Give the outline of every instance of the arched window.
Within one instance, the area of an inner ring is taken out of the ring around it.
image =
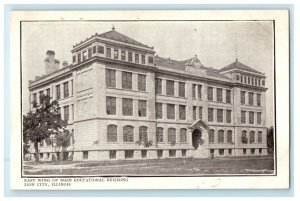
[[[253,144],[255,141],[255,133],[256,132],[252,131],[250,133],[250,144]]]
[[[126,125],[128,126],[124,126],[123,129],[123,142],[132,142],[134,141],[134,137],[133,126]]]
[[[227,143],[232,143],[233,141],[232,136],[232,132],[233,131],[229,130],[227,132]]]
[[[110,142],[117,142],[117,126],[115,125],[108,125],[107,128],[107,141]]]
[[[169,128],[168,131],[168,142],[175,143],[176,143],[176,129],[174,128]]]
[[[214,130],[212,129],[210,130],[209,131],[209,143],[214,143]]]
[[[180,142],[184,142],[183,143],[187,142],[187,129],[183,128],[181,128],[180,131]]]
[[[258,131],[258,143],[262,143],[262,131]]]
[[[248,141],[247,136],[247,131],[243,130],[242,132],[241,141],[243,144],[247,144]]]
[[[163,128],[159,127],[157,129],[157,134],[156,132],[157,138],[157,142],[163,142]]]
[[[144,141],[144,142],[148,141],[147,131],[147,127],[143,126],[140,126],[139,129],[139,140]]]
[[[218,133],[218,143],[224,143],[224,130],[219,130]]]

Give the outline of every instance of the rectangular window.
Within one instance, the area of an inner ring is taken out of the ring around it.
[[[179,82],[179,97],[185,97],[185,83],[183,82]]]
[[[77,57],[78,55],[78,63],[82,62],[81,61],[81,53],[78,53]]]
[[[193,106],[193,120],[196,120],[197,116],[196,118],[196,111],[197,107],[195,106]]]
[[[39,103],[41,104],[42,103],[42,99],[41,98],[43,95],[43,91],[40,91],[39,94]]]
[[[249,97],[247,98],[249,98],[248,102],[249,100],[248,104],[249,102],[249,105],[253,105],[253,94],[254,93],[250,92],[248,93]]]
[[[83,151],[83,159],[88,159],[88,151]]]
[[[46,90],[46,95],[50,97],[50,88],[49,88],[47,89]]]
[[[141,150],[141,157],[143,158],[147,158],[147,150]]]
[[[262,143],[262,132],[260,130],[258,133],[258,143]]]
[[[118,59],[119,57],[119,51],[118,50],[114,50],[114,59]]]
[[[156,81],[156,94],[162,94],[162,79],[157,78]]]
[[[73,94],[73,80],[71,80],[71,97]]]
[[[132,158],[133,158],[134,154],[134,150],[125,150],[125,159]]]
[[[156,132],[157,138],[157,142],[163,142],[163,128],[159,127],[157,129],[157,134]]]
[[[184,105],[179,105],[179,119],[182,120],[186,120],[186,106]]]
[[[217,109],[217,122],[222,123],[223,121],[223,109]]]
[[[115,88],[116,86],[116,71],[114,71],[116,70],[106,69],[106,85],[107,87],[111,87]]]
[[[261,106],[261,94],[257,94],[257,106]]]
[[[192,84],[192,98],[195,99],[196,99],[196,85],[194,84]]]
[[[221,88],[217,88],[217,100],[218,102],[222,102],[223,100],[223,93],[222,95],[223,91]]]
[[[106,57],[111,58],[111,48],[106,48]]]
[[[232,155],[232,149],[228,149],[228,154],[231,155]]]
[[[82,55],[83,53],[83,60],[84,62],[87,58],[87,51],[83,51]]]
[[[181,150],[182,154],[182,157],[186,157],[186,150]]]
[[[167,104],[167,119],[175,119],[175,105],[173,104]]]
[[[104,47],[102,46],[98,46],[98,53],[103,54],[104,54]]]
[[[162,103],[156,103],[156,117],[157,119],[161,119],[162,117]]]
[[[109,158],[112,159],[116,159],[116,150],[109,150]]]
[[[157,150],[157,157],[160,158],[163,156],[163,150]]]
[[[133,114],[133,100],[131,99],[123,98],[122,101],[122,111],[124,116],[132,116]]]
[[[241,111],[241,123],[246,123],[246,111]]]
[[[37,94],[35,92],[33,95],[33,102],[37,103]]]
[[[138,74],[138,90],[141,91],[146,91],[146,75],[144,75]]]
[[[202,119],[202,107],[199,107],[199,119]]]
[[[198,85],[198,99],[201,100],[202,98],[202,85]]]
[[[132,89],[132,73],[128,72],[122,72],[122,88],[125,89]]]
[[[251,153],[252,155],[255,154],[255,149],[251,149]]]
[[[214,120],[213,110],[215,109],[211,108],[208,108],[208,120],[209,122],[213,122]]]
[[[139,54],[135,54],[135,63],[139,63]]]
[[[167,79],[166,86],[167,84],[166,89],[166,94],[169,96],[174,96],[174,81],[168,80]]]
[[[262,154],[262,149],[260,148],[259,150],[259,154]]]
[[[149,64],[153,64],[153,57],[149,56],[148,58],[148,62]]]
[[[208,87],[207,90],[207,96],[209,97],[207,97],[209,101],[213,101],[213,87]]]
[[[249,112],[249,124],[254,124],[254,112]]]
[[[245,91],[241,91],[241,105],[245,105]]]
[[[226,90],[226,103],[231,103],[231,90]]]
[[[147,115],[147,104],[146,100],[138,100],[138,113],[139,117],[146,117]]]
[[[219,149],[219,155],[224,155],[224,149]]]
[[[96,52],[96,46],[93,46],[93,54],[97,53]]]
[[[226,110],[226,119],[227,123],[231,123],[231,110]]]
[[[60,90],[60,85],[56,85],[56,99],[59,100],[60,98],[60,93],[61,95]]]
[[[107,115],[115,115],[116,113],[116,98],[114,97],[106,97],[106,107]]]
[[[175,157],[176,155],[176,150],[169,150],[169,157]]]
[[[126,60],[126,55],[125,51],[121,51],[121,60]]]
[[[257,112],[257,124],[261,125],[261,112]]]
[[[141,63],[144,64],[145,64],[145,55],[141,55]]]
[[[133,61],[133,54],[134,53],[130,52],[128,54],[128,61],[131,62]]]
[[[73,63],[77,62],[76,61],[76,55],[73,55]]]
[[[64,109],[64,119],[67,123],[69,119],[69,106],[65,106],[63,107]]]
[[[92,48],[89,48],[88,51],[88,58],[91,58],[92,56]]]
[[[247,151],[246,149],[243,149],[243,155],[246,155]]]
[[[69,96],[69,91],[68,82],[64,82],[63,84],[64,90],[64,98],[70,97]]]

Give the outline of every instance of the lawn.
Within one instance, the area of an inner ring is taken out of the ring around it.
[[[198,159],[188,158],[184,159],[180,158],[158,159],[140,160],[104,161],[94,161],[76,162],[68,161],[61,164],[57,162],[51,163],[42,163],[38,164],[32,163],[25,163],[23,167],[24,172],[24,176],[31,175],[82,175],[105,176],[182,176],[197,175],[201,176],[206,175],[235,174],[274,174],[274,161],[273,157],[246,157],[226,158],[204,159]]]

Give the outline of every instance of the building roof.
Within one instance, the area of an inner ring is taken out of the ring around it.
[[[219,70],[220,72],[232,70],[236,70],[234,69],[240,70],[247,71],[260,74],[262,75],[264,74],[260,72],[242,63],[237,60],[239,59],[236,59],[236,61],[224,67]]]

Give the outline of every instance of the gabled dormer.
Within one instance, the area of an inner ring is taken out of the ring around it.
[[[198,58],[196,54],[195,57],[189,59],[184,61],[185,71],[195,72],[195,73],[199,74],[199,73],[204,75],[206,74],[205,69],[201,62]]]

